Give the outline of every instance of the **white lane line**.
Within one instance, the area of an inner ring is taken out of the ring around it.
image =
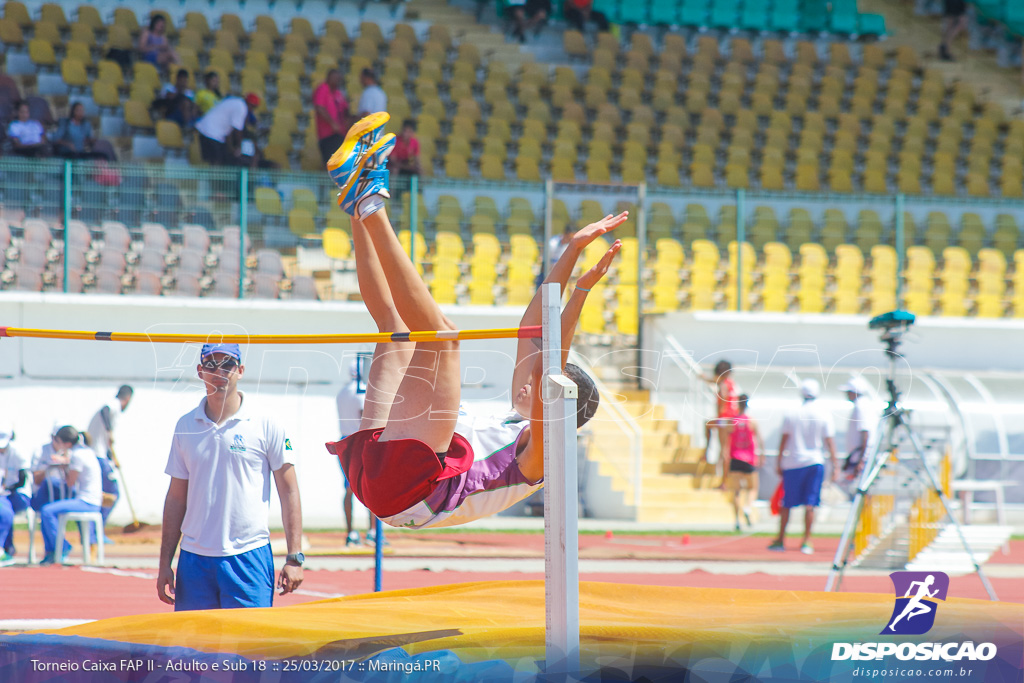
[[[49,630],[66,628],[89,623],[97,620],[91,619],[12,619],[8,620],[0,620],[0,632],[5,631],[16,631]]]
[[[344,597],[346,594],[338,593],[330,593],[319,591],[299,588],[292,592],[297,595],[303,595],[312,597],[327,598],[333,598]]]
[[[131,571],[114,568],[87,566],[81,566],[80,569],[87,572],[109,574],[117,576],[122,576],[146,579],[155,580],[158,576],[158,574],[139,571]]]
[[[85,566],[79,567],[83,571],[144,579],[153,580],[157,578],[158,574],[141,571],[134,571],[103,567]],[[299,588],[294,593],[311,597],[324,598],[332,598],[345,597],[343,593],[326,592]]]

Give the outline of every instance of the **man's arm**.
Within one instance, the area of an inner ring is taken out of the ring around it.
[[[171,566],[181,535],[181,528],[185,514],[187,505],[188,480],[172,477],[165,501],[163,513],[161,546],[160,553],[160,564],[158,568],[157,589],[159,599],[166,604],[174,605],[175,580],[174,572]]]
[[[628,219],[628,212],[623,212],[617,216],[609,215],[600,221],[589,225],[574,234],[569,244],[546,277],[544,283],[558,283],[562,294],[578,260],[586,246],[602,235],[610,231]],[[521,339],[518,343],[516,364],[514,370],[511,390],[513,397],[519,389],[527,384],[533,367],[529,360],[537,351],[532,339]],[[525,311],[520,323],[520,327],[541,325],[542,319],[542,289],[539,288]],[[589,288],[589,286],[577,283],[577,287]]]
[[[824,440],[827,449],[830,457],[831,467],[831,480],[834,482],[838,480],[839,471],[835,446],[834,439],[830,436],[826,436]]]
[[[763,440],[759,430],[758,424],[754,420],[750,420],[750,428],[754,436],[757,449],[757,466],[759,467],[763,466],[765,449]]]
[[[287,554],[291,555],[301,552],[302,521],[300,495],[294,465],[287,463],[273,473],[275,482],[281,502],[282,516],[287,548]],[[303,567],[286,562],[279,575],[277,586],[281,589],[281,595],[294,591],[301,583],[303,579]]]
[[[784,453],[788,444],[789,436],[787,433],[783,432],[780,441],[777,458],[777,472],[781,477],[783,470],[782,465]]]

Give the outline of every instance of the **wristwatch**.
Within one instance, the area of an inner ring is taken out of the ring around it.
[[[291,563],[301,567],[304,564],[305,558],[304,554],[300,552],[293,554],[286,555],[286,563]]]

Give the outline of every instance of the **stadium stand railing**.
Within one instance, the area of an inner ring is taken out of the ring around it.
[[[402,240],[440,303],[523,306],[532,298],[552,237],[616,211],[630,209],[632,218],[612,235],[623,240],[623,249],[609,276],[589,298],[581,320],[583,332],[598,337],[635,337],[641,314],[685,310],[738,310],[811,313],[874,314],[902,306],[920,315],[1024,317],[1024,259],[1019,230],[1019,200],[891,195],[806,193],[540,182],[498,182],[400,177],[393,179],[389,212]],[[0,172],[0,286],[6,290],[267,298],[345,298],[355,294],[352,261],[349,218],[336,206],[336,189],[325,174],[1,159]],[[597,243],[583,255],[583,269],[598,260],[606,245]]]

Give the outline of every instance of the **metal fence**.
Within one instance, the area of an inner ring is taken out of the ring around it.
[[[1009,215],[1015,224],[1024,224],[1024,202],[1019,200],[943,198],[896,195],[842,195],[617,185],[601,186],[574,184],[471,181],[393,176],[389,212],[398,230],[416,227],[410,242],[422,239],[428,247],[439,228],[459,231],[468,245],[477,231],[493,232],[505,244],[513,234],[525,232],[543,246],[566,227],[579,226],[616,210],[631,209],[632,217],[615,235],[638,238],[638,270],[641,274],[658,236],[690,241],[694,227],[724,248],[731,240],[746,241],[758,227],[758,217],[770,209],[782,225],[787,212],[796,207],[808,211],[816,226],[808,236],[812,242],[826,237],[826,210],[838,210],[850,227],[856,225],[862,211],[874,211],[882,225],[879,241],[896,247],[901,273],[906,246],[926,239],[923,227],[935,212],[943,213],[955,227],[970,213],[987,228],[989,243],[998,217]],[[25,218],[47,220],[57,241],[62,242],[73,222],[85,223],[94,239],[102,239],[105,224],[121,223],[144,249],[160,245],[146,241],[147,229],[162,225],[172,244],[181,242],[190,228],[202,227],[213,245],[226,249],[245,244],[249,253],[262,249],[293,250],[305,243],[317,249],[319,237],[329,226],[348,230],[349,221],[337,205],[337,189],[326,174],[167,165],[108,164],[100,162],[0,159],[0,210],[16,238]],[[731,307],[745,307],[743,250],[739,250]],[[239,254],[238,296],[244,296],[245,254]],[[696,205],[710,220],[705,226],[688,220]],[[652,210],[673,218],[650,228]],[[546,269],[549,249],[541,247]],[[422,245],[410,252],[422,255]]]

